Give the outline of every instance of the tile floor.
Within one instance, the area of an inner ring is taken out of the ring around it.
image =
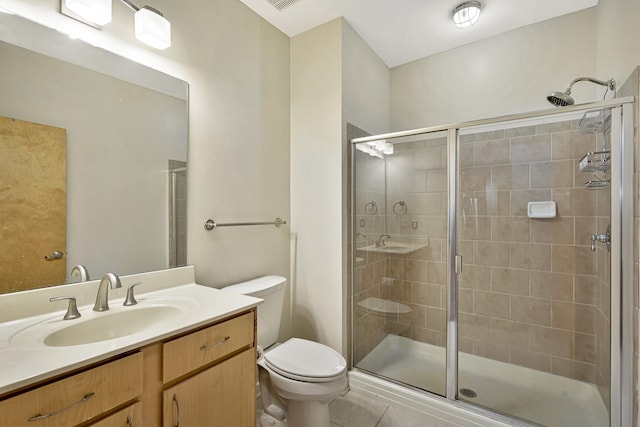
[[[351,390],[345,396],[337,398],[330,405],[331,427],[458,427],[451,423],[399,404],[391,404],[386,400],[368,392]]]

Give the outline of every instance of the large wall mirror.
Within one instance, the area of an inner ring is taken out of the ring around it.
[[[74,266],[84,265],[91,279],[98,279],[108,271],[121,275],[168,268],[186,264],[186,219],[187,101],[188,87],[186,83],[17,16],[0,13],[0,294],[80,280],[82,271]]]

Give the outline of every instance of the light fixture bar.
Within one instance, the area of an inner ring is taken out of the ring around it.
[[[129,0],[121,0],[121,1],[135,12],[139,11],[141,9],[138,7]]]

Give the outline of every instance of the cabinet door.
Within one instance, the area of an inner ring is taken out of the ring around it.
[[[163,392],[163,427],[255,427],[256,406],[255,377],[256,362],[254,347],[179,383]]]

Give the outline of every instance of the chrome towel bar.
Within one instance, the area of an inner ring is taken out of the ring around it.
[[[288,223],[279,217],[274,220],[276,221],[268,222],[255,222],[233,223],[217,223],[213,220],[209,219],[205,222],[204,227],[207,231],[213,230],[219,227],[246,226],[261,225],[275,225],[277,228]]]

